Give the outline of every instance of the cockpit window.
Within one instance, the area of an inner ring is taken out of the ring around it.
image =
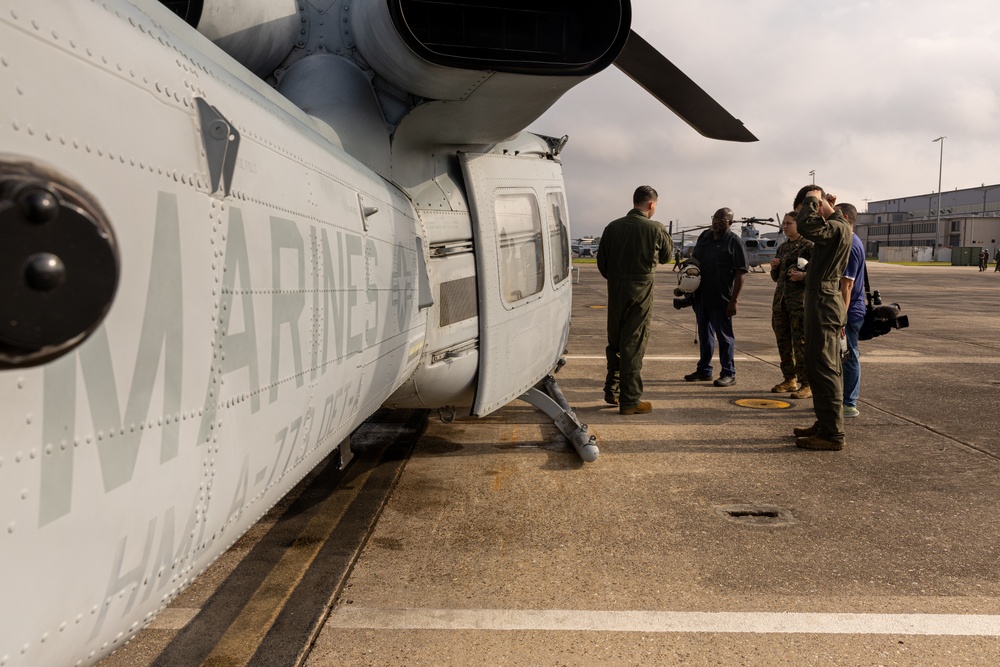
[[[532,192],[508,192],[498,194],[495,199],[497,234],[499,241],[499,270],[502,295],[505,303],[512,304],[540,292],[544,283],[544,261],[541,222],[536,198]]]

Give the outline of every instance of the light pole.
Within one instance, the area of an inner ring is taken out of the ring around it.
[[[814,186],[815,182],[815,170],[811,170],[809,173],[809,174],[812,178],[812,183]]]
[[[939,174],[938,197],[937,215],[935,231],[935,245],[934,252],[936,253],[938,245],[940,244],[940,217],[942,202],[941,196],[943,159],[943,148],[945,136],[940,136],[931,142],[940,142]]]

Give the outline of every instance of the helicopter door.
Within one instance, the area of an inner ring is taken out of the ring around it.
[[[568,314],[547,275],[543,243],[545,192],[555,188],[561,191],[563,186],[560,164],[549,160],[498,155],[463,153],[460,157],[466,182],[474,225],[473,231],[479,296],[480,364],[472,415],[484,416],[500,408],[533,386],[553,369],[561,353]]]

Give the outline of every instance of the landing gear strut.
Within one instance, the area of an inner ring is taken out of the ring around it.
[[[519,397],[523,401],[527,402],[545,412],[559,429],[569,440],[583,461],[592,462],[598,458],[599,450],[596,444],[596,436],[589,433],[587,425],[579,422],[558,386],[555,379],[552,375],[548,375],[534,387],[530,389]]]

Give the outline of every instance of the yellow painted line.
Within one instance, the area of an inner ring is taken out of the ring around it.
[[[319,504],[319,511],[272,569],[206,659],[205,664],[232,667],[248,664],[272,625],[324,544],[328,540],[349,506],[358,495],[373,470],[374,466],[353,480],[349,489],[338,488],[331,496]]]
[[[160,612],[152,622],[147,627],[148,629],[159,630],[169,630],[178,631],[184,628],[201,610],[200,608],[170,607]]]

